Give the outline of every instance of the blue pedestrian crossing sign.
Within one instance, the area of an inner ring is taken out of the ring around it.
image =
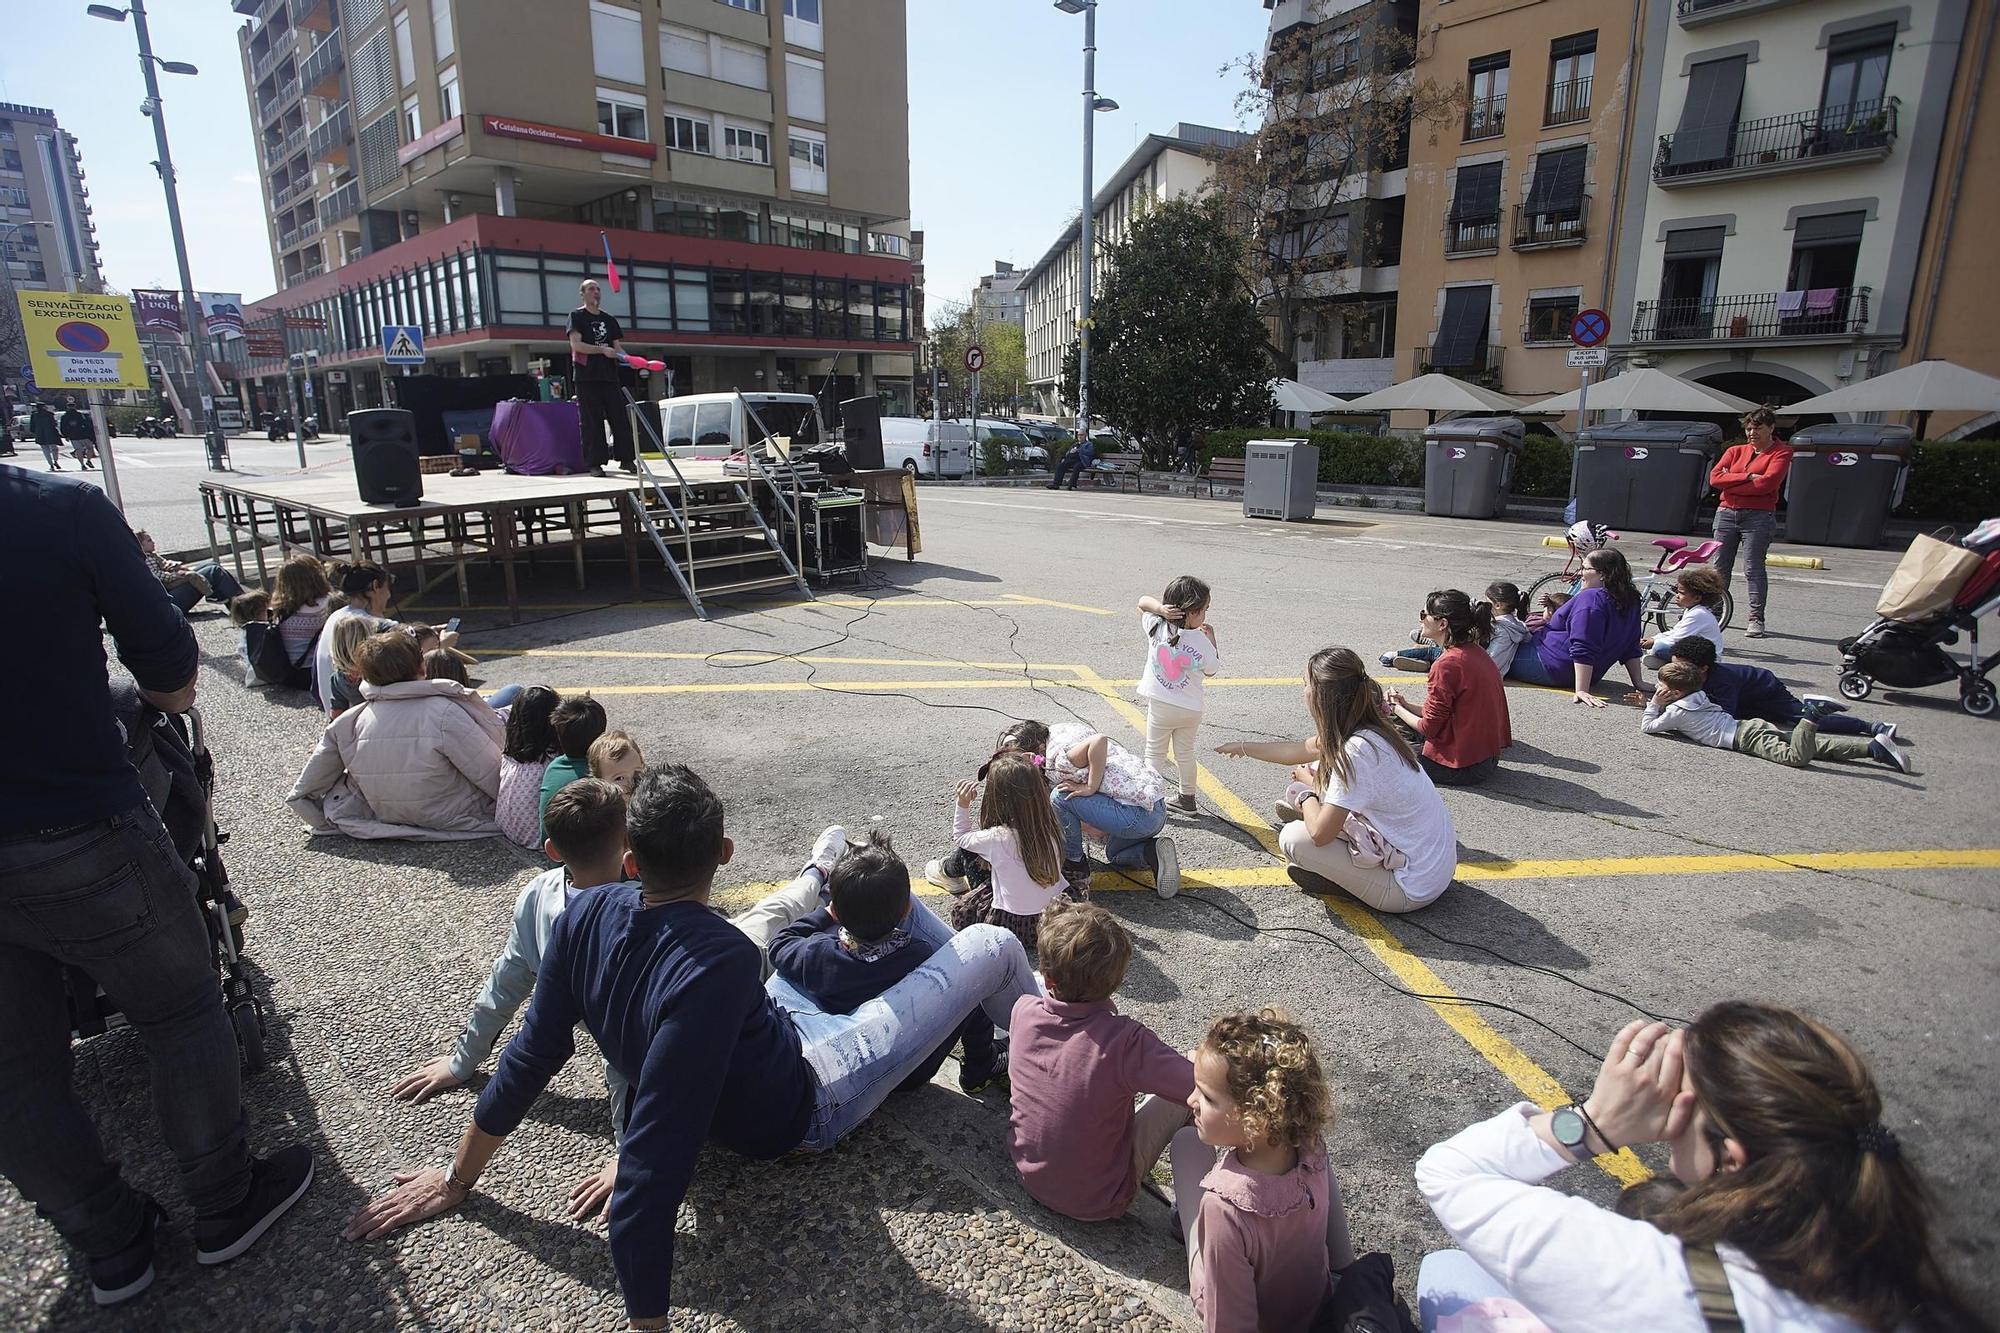
[[[406,325],[384,325],[382,331],[385,363],[389,365],[422,365],[426,361],[423,342],[423,332],[420,326]]]

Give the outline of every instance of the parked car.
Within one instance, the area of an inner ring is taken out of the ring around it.
[[[936,422],[915,417],[883,417],[881,423],[885,467],[901,467],[916,476],[952,479],[965,477],[975,471],[971,432],[959,423],[951,421]]]
[[[748,442],[762,437],[743,406],[747,403],[768,430],[791,441],[793,449],[805,449],[829,439],[814,396],[802,393],[748,392],[739,395],[732,392],[688,395],[659,400],[667,446],[674,457],[724,458],[742,451]]]
[[[981,467],[984,468],[985,446],[990,441],[996,441],[1001,445],[1009,470],[1037,468],[1046,468],[1048,460],[1047,451],[1038,443],[1032,441],[1019,425],[1002,419],[982,419],[978,419],[976,444]],[[971,421],[961,421],[956,424],[972,429]]]

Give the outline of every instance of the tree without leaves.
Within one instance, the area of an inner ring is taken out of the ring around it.
[[[1434,134],[1466,105],[1462,89],[1415,78],[1416,41],[1407,27],[1416,6],[1377,5],[1352,23],[1303,26],[1277,39],[1264,59],[1248,58],[1232,66],[1248,80],[1236,103],[1240,120],[1259,127],[1246,145],[1229,153],[1218,166],[1216,189],[1247,236],[1245,283],[1270,320],[1273,358],[1288,377],[1296,378],[1298,336],[1319,303],[1352,289],[1348,267],[1395,262],[1403,225],[1400,202],[1366,200],[1368,175],[1406,165],[1411,133]]]
[[[1139,440],[1148,466],[1169,466],[1181,444],[1216,428],[1260,421],[1271,412],[1270,371],[1263,322],[1242,284],[1242,243],[1219,199],[1182,197],[1165,201],[1135,216],[1122,237],[1105,248],[1107,275],[1092,312],[1090,393],[1093,412]],[[1064,354],[1063,382],[1077,384],[1079,347],[1074,341]]]

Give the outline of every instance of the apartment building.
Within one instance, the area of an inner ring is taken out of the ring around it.
[[[1601,306],[1609,299],[1627,159],[1628,78],[1638,4],[1627,0],[1422,0],[1413,78],[1461,90],[1463,108],[1447,122],[1413,128],[1397,322],[1404,344],[1395,379],[1437,371],[1533,399],[1574,388],[1577,373],[1564,364],[1571,323],[1580,309]]]
[[[1266,116],[1258,144],[1269,187],[1257,243],[1266,248],[1264,299],[1278,343],[1290,340],[1296,379],[1329,393],[1355,395],[1388,386],[1396,376],[1397,307],[1404,239],[1410,134],[1406,118],[1383,109],[1383,98],[1398,99],[1407,85],[1417,12],[1416,0],[1264,0],[1270,16],[1261,69]]]
[[[1010,262],[996,260],[993,273],[980,277],[974,288],[971,301],[976,324],[1007,323],[1025,331],[1025,271],[1016,269]]]
[[[0,389],[7,397],[22,398],[24,359],[15,289],[62,290],[73,273],[85,291],[102,287],[89,193],[76,137],[61,128],[51,109],[0,102],[0,273]]]
[[[1155,202],[1199,193],[1214,179],[1218,156],[1247,142],[1247,136],[1224,129],[1181,123],[1170,134],[1148,135],[1093,197],[1093,287],[1100,290],[1105,273],[1104,247],[1123,236],[1132,218]],[[1066,401],[1061,380],[1061,366],[1066,348],[1075,340],[1080,303],[1081,241],[1080,222],[1070,224],[1018,283],[1023,299],[1027,369],[1034,410],[1046,414],[1059,413]]]
[[[829,397],[879,391],[906,409],[915,335],[911,285],[905,16],[900,0],[597,0],[560,6],[509,0],[233,0],[267,203],[281,290],[249,307],[249,322],[284,328],[288,350],[317,352],[321,368],[343,370],[326,401],[334,414],[381,403],[382,327],[421,324],[432,374],[523,370],[536,363],[567,376],[566,322],[584,276],[603,277],[607,241],[624,283],[605,300],[636,344],[668,361],[675,390],[824,388]],[[280,392],[279,362],[237,366],[261,392]]]
[[[1617,221],[1627,242],[1615,259],[1612,349],[1628,363],[1653,365],[1753,400],[1785,404],[1882,372],[1907,355],[1920,261],[1947,262],[1931,219],[1941,174],[1962,180],[1972,142],[1954,130],[1951,111],[1965,103],[1968,0],[1886,5],[1879,0],[1674,0],[1646,7],[1634,92],[1632,188]],[[1986,258],[1952,253],[1948,266],[1966,274],[1969,299],[1995,291]],[[1948,322],[1975,321],[1977,305],[1965,305]],[[1943,160],[1948,141],[1959,161]]]

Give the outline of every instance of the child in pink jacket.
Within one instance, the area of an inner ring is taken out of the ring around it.
[[[1305,1031],[1274,1008],[1219,1017],[1194,1057],[1193,1125],[1176,1133],[1170,1146],[1177,1209],[1187,1244],[1191,1298],[1209,1333],[1256,1333],[1260,1330],[1307,1329],[1332,1290],[1331,1275],[1355,1261],[1345,1211],[1320,1138],[1331,1114],[1331,1094]]]
[[[1085,1222],[1120,1217],[1172,1136],[1190,1118],[1186,1104],[1194,1085],[1192,1063],[1137,1020],[1118,1013],[1110,997],[1122,980],[1132,954],[1132,940],[1118,921],[1102,908],[1058,897],[1045,908],[1039,922],[1039,956],[1048,994],[1017,999],[1010,1022],[1010,1152],[1025,1188],[1039,1203]],[[1133,1094],[1149,1094],[1135,1112]]]

